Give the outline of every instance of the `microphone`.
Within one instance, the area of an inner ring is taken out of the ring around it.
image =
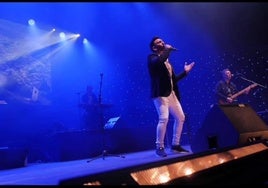
[[[165,44],[165,48],[166,48],[173,51],[177,51],[177,49],[168,44]]]

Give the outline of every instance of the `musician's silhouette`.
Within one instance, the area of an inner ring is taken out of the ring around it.
[[[98,124],[99,124],[99,113],[98,99],[94,92],[93,91],[93,87],[90,85],[88,85],[86,89],[86,91],[83,95],[82,94],[80,107],[81,107],[84,109],[83,116],[82,115],[83,119],[82,129],[89,130],[93,130],[98,129],[100,128]]]

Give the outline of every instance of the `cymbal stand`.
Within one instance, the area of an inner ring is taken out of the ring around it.
[[[101,105],[102,104],[101,91],[102,87],[103,73],[101,73],[100,76],[100,83],[99,94],[99,98],[98,100],[99,104],[98,108],[99,106],[100,120],[100,126],[102,131],[101,135],[102,133],[102,143],[103,149],[102,154],[99,155],[87,161],[87,163],[92,161],[96,159],[102,158],[104,161],[106,156],[110,156],[124,158],[126,157],[122,155],[109,154],[107,150],[103,148],[105,148],[105,140],[104,136],[105,132],[103,116],[103,109]]]

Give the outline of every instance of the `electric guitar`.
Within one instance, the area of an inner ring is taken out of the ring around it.
[[[230,96],[229,97],[233,99],[234,99],[243,94],[248,90],[250,90],[256,87],[257,86],[259,85],[257,83],[253,83],[255,84],[252,84],[240,91]],[[231,104],[227,101],[219,100],[219,104]]]

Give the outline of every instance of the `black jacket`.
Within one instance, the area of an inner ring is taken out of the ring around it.
[[[178,99],[179,100],[180,100],[180,96],[179,89],[177,83],[177,82],[183,78],[187,75],[186,70],[176,76],[172,67],[172,74],[173,88],[172,87],[168,70],[166,67],[165,62],[169,56],[171,50],[167,49],[165,49],[163,53],[160,55],[154,53],[149,55],[148,58],[148,68],[150,76],[151,82],[151,96],[152,98],[159,97],[168,97],[173,89],[175,93]]]
[[[215,91],[217,102],[217,103],[222,104],[231,104],[227,102],[227,97],[229,97],[236,93],[237,92],[237,88],[235,84],[232,82],[229,83],[229,84],[224,81],[225,80],[220,80],[216,85]],[[234,104],[238,102],[237,99],[233,99],[235,100],[231,103],[235,103]]]

